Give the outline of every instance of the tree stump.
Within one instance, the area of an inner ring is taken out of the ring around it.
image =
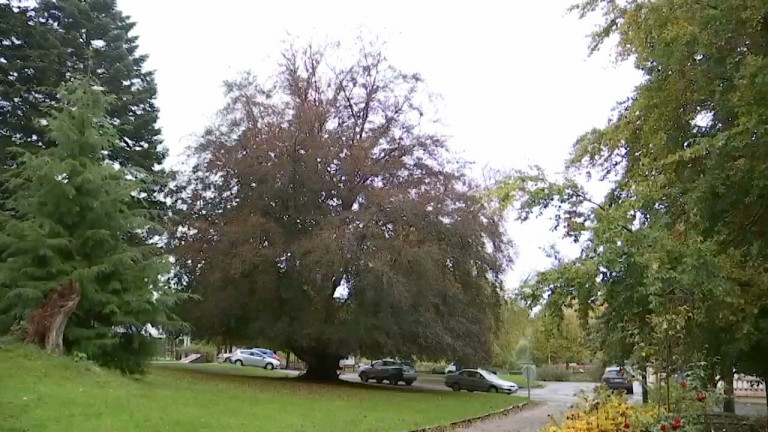
[[[50,353],[63,354],[63,335],[69,318],[77,306],[81,297],[81,288],[77,282],[70,280],[49,293],[47,297],[43,302],[30,312],[26,320],[27,332],[26,343],[33,343]]]

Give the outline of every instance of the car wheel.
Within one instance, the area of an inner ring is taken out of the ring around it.
[[[243,366],[243,362],[240,360],[236,360],[234,363],[234,364],[239,366]]]
[[[272,363],[268,363],[265,365],[265,369],[268,370],[272,370],[274,369],[274,365]]]
[[[453,384],[452,387],[451,387],[454,392],[459,392],[461,389],[459,385],[457,384]]]
[[[408,380],[409,381],[405,381],[405,385],[410,386],[412,385],[414,381]]]
[[[494,386],[490,386],[488,390],[488,392],[493,393],[498,393],[498,388]]]
[[[361,381],[365,383],[367,383],[370,379],[367,375],[363,374],[361,374],[360,377]]]

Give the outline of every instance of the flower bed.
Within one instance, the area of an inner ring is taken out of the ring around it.
[[[680,390],[678,394],[679,400],[673,405],[654,404],[638,405],[631,405],[623,394],[612,393],[604,388],[598,389],[594,395],[582,395],[581,400],[561,423],[552,422],[543,432],[693,432],[714,430],[709,408],[713,398],[708,392],[696,389],[683,381],[677,384]]]

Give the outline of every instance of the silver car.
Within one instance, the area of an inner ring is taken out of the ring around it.
[[[251,366],[262,367],[268,370],[280,368],[280,361],[267,356],[256,350],[237,350],[229,357],[228,361],[237,365],[244,366]]]
[[[464,369],[459,372],[446,375],[445,380],[445,385],[456,391],[466,390],[470,392],[479,391],[483,392],[502,393],[512,394],[517,392],[519,388],[517,384],[504,380],[491,372],[480,369]]]

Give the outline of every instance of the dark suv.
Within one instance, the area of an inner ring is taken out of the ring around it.
[[[359,371],[359,376],[362,382],[367,382],[374,379],[378,384],[387,381],[392,385],[396,385],[400,382],[404,382],[407,385],[412,385],[416,380],[416,375],[415,370],[410,362],[403,362],[387,359],[375,361],[371,366],[365,367]]]
[[[605,369],[602,379],[603,384],[610,389],[615,390],[619,389],[624,391],[628,394],[633,394],[633,382],[625,369],[617,366],[613,366]]]

